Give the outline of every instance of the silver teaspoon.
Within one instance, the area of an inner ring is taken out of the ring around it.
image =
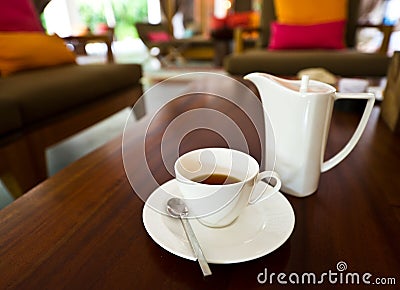
[[[190,213],[188,208],[182,199],[176,198],[170,198],[167,203],[167,212],[172,216],[180,219],[184,228],[187,237],[200,266],[204,276],[212,275],[212,273],[207,262],[199,243],[189,222],[185,217]]]

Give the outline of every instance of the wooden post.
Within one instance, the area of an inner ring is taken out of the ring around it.
[[[387,54],[390,40],[392,32],[394,27],[390,25],[391,26],[385,25],[381,25],[380,28],[380,30],[383,34],[383,38],[381,46],[379,50],[379,53],[383,54]]]
[[[37,184],[46,178],[46,176],[37,172],[34,159],[29,145],[26,138],[22,137],[17,139],[9,144],[0,147],[0,177],[5,186],[14,198],[17,198]],[[44,157],[44,152],[41,153]]]
[[[167,5],[166,14],[168,30],[170,35],[173,36],[174,34],[173,28],[172,19],[174,15],[174,11],[175,7],[174,2],[171,0],[167,0]]]

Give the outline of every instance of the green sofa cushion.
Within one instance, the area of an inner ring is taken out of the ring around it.
[[[105,97],[114,92],[140,85],[141,69],[140,65],[134,64],[114,64],[80,65],[72,64],[67,65],[43,69],[34,70],[23,72],[4,78],[0,78],[0,100],[4,100],[4,102],[16,104],[20,111],[22,125],[28,125],[52,117],[79,106],[90,102],[99,98]]]

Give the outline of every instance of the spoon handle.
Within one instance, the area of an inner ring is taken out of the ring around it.
[[[212,274],[212,273],[207,262],[199,243],[189,222],[186,218],[180,217],[181,221],[188,239],[200,266],[203,273],[203,276],[207,276]]]

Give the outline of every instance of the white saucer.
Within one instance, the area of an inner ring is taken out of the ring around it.
[[[266,200],[247,207],[235,222],[225,228],[211,228],[203,225],[195,219],[190,219],[190,222],[209,263],[220,264],[237,263],[255,259],[271,253],[283,244],[289,237],[293,230],[295,222],[294,212],[290,204],[282,194],[278,192]],[[178,256],[191,260],[196,260],[179,219],[175,219],[152,208],[148,204],[166,204],[167,200],[160,201],[168,196],[164,192],[179,192],[176,180],[172,179],[155,190],[148,199],[143,209],[143,221],[145,228],[152,239],[164,249]],[[259,190],[266,186],[261,184],[255,190]]]

